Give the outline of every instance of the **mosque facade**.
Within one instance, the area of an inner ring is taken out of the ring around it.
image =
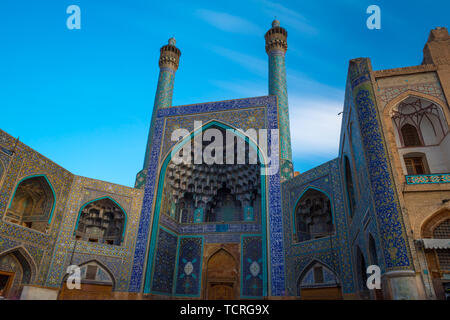
[[[268,96],[172,106],[174,82],[181,55],[174,38],[161,48],[159,63],[160,71],[143,167],[137,174],[134,188],[75,175],[0,129],[0,296],[12,299],[448,299],[450,287],[450,37],[445,27],[431,30],[420,65],[386,70],[372,70],[370,58],[358,58],[349,61],[338,157],[303,173],[294,172],[291,144],[289,110],[286,75],[287,32],[276,19],[264,37],[269,69]],[[70,287],[77,275],[81,280],[81,289]]]

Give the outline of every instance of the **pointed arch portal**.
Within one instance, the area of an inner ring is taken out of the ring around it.
[[[56,195],[52,186],[46,175],[41,174],[26,177],[19,181],[16,186],[4,219],[9,222],[21,225],[44,233],[47,232],[52,219],[56,201]]]
[[[12,248],[0,253],[0,296],[12,299],[19,299],[20,297],[23,285],[30,284],[34,281],[37,271],[36,265],[32,257],[23,246]]]
[[[171,152],[168,153],[161,166],[159,173],[159,181],[157,187],[155,210],[149,249],[149,253],[156,252],[158,228],[160,216],[162,215],[163,196],[166,174],[171,160],[171,156],[180,150],[184,144],[189,143],[198,135],[210,128],[220,128],[226,130],[232,130],[237,137],[245,140],[249,147],[256,151],[259,162],[260,170],[265,170],[264,162],[265,164],[264,156],[262,152],[253,140],[250,139],[239,131],[229,125],[216,121],[210,121],[192,132],[173,147]],[[259,174],[260,194],[258,207],[260,210],[260,218],[262,238],[263,244],[267,243],[266,231],[267,227],[267,218],[266,187],[267,183],[265,174]],[[150,293],[154,269],[154,256],[148,254],[146,272],[144,287],[144,293]],[[267,261],[266,245],[262,246],[263,261]],[[230,287],[221,286],[219,291],[229,292]],[[183,202],[182,210],[186,210],[187,205]],[[265,296],[267,293],[266,284],[263,291]],[[195,212],[192,217],[195,223]],[[206,221],[203,217],[199,222]],[[236,282],[234,288],[240,284]],[[267,279],[264,279],[264,283],[267,284]],[[267,269],[267,264],[262,267]],[[263,273],[267,276],[267,271]],[[181,219],[175,219],[179,221]],[[220,209],[218,212],[221,213]]]
[[[160,224],[161,217],[167,220],[161,213],[161,195],[164,177],[170,157],[166,157],[167,151],[164,144],[171,133],[166,125],[168,120],[171,124],[178,119],[182,120],[191,131],[190,135],[186,136],[186,140],[191,140],[194,135],[213,125],[221,126],[225,128],[264,129],[271,133],[278,128],[278,112],[277,98],[273,96],[258,97],[214,102],[158,109],[154,123],[153,136],[148,169],[146,175],[145,190],[142,211],[140,217],[137,238],[139,239],[136,245],[129,285],[129,291],[149,293],[152,283],[152,271],[157,244],[159,231],[166,224]],[[247,231],[249,235],[260,237],[264,267],[260,275],[264,275],[263,296],[285,296],[285,279],[282,228],[281,191],[280,174],[279,170],[272,170],[273,175],[261,176],[261,205],[261,221],[254,224],[261,227],[261,231]],[[272,138],[269,134],[267,149],[271,151],[273,146],[277,146],[274,141],[279,141],[279,137]],[[201,126],[192,128],[192,120],[206,121],[213,118],[215,119]],[[217,232],[226,232],[226,224],[217,225]],[[250,146],[254,147],[253,141],[249,141]],[[180,209],[187,209],[184,205]],[[252,210],[247,210],[250,215]],[[265,166],[266,172],[269,166]]]
[[[81,278],[80,289],[72,288],[74,289],[69,289],[67,285],[69,274],[66,274],[61,284],[61,289],[58,298],[60,300],[102,300],[111,299],[113,296],[113,292],[116,282],[112,273],[104,264],[97,260],[89,260],[79,265],[80,277]]]
[[[339,300],[343,299],[340,279],[333,270],[323,263],[317,260],[313,260],[309,265],[304,268],[299,277],[297,282],[298,294],[302,300]]]
[[[209,259],[207,264],[206,289],[206,298],[209,300],[232,300],[237,298],[236,294],[239,278],[239,266],[236,260],[229,252],[224,249],[218,249]]]

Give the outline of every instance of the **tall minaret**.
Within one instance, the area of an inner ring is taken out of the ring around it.
[[[158,109],[172,106],[172,100],[175,75],[179,65],[179,59],[182,52],[175,46],[177,41],[173,38],[170,38],[167,45],[161,46],[160,53],[159,64],[160,70],[157,88],[152,115],[151,122],[146,149],[143,168],[136,176],[135,188],[143,188],[145,184],[147,172],[150,160],[151,149],[153,140],[153,136],[154,124]]]
[[[291,144],[287,90],[286,77],[285,54],[287,50],[287,32],[284,28],[280,27],[280,23],[277,19],[272,22],[272,27],[265,35],[265,39],[266,43],[265,48],[269,58],[269,95],[273,95],[277,96],[278,104],[278,108],[280,144],[280,162],[281,182],[293,177],[293,170]]]

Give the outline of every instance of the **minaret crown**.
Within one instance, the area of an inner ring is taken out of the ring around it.
[[[181,55],[181,51],[175,46],[177,41],[173,37],[168,40],[168,44],[161,47],[160,51],[160,55],[159,64],[160,68],[168,68],[174,71],[178,70],[179,63],[179,59]]]
[[[280,22],[277,20],[272,21],[272,28],[268,30],[265,36],[266,44],[265,48],[267,53],[269,54],[276,51],[281,52],[284,54],[287,50],[287,31],[280,26]]]

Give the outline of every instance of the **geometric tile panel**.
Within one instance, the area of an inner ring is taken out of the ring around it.
[[[363,146],[366,157],[370,183],[370,188],[376,212],[376,217],[380,232],[386,269],[391,270],[406,270],[411,268],[411,264],[409,248],[407,243],[403,219],[392,176],[389,159],[387,155],[386,146],[381,130],[380,121],[372,86],[368,75],[369,65],[367,59],[360,59],[351,61],[349,71],[350,75],[353,101],[355,102],[355,108],[358,118]]]
[[[241,297],[262,297],[264,289],[264,276],[265,270],[263,270],[265,265],[262,253],[262,239],[258,236],[242,236],[242,246],[241,250],[242,258],[241,281]]]
[[[201,237],[181,237],[179,243],[179,249],[177,267],[176,282],[175,295],[200,297],[200,288],[202,273],[202,250],[203,246]]]
[[[157,248],[155,259],[151,290],[152,292],[170,294],[172,293],[174,273],[176,260],[177,248],[177,236],[169,232],[162,228],[159,229]]]

